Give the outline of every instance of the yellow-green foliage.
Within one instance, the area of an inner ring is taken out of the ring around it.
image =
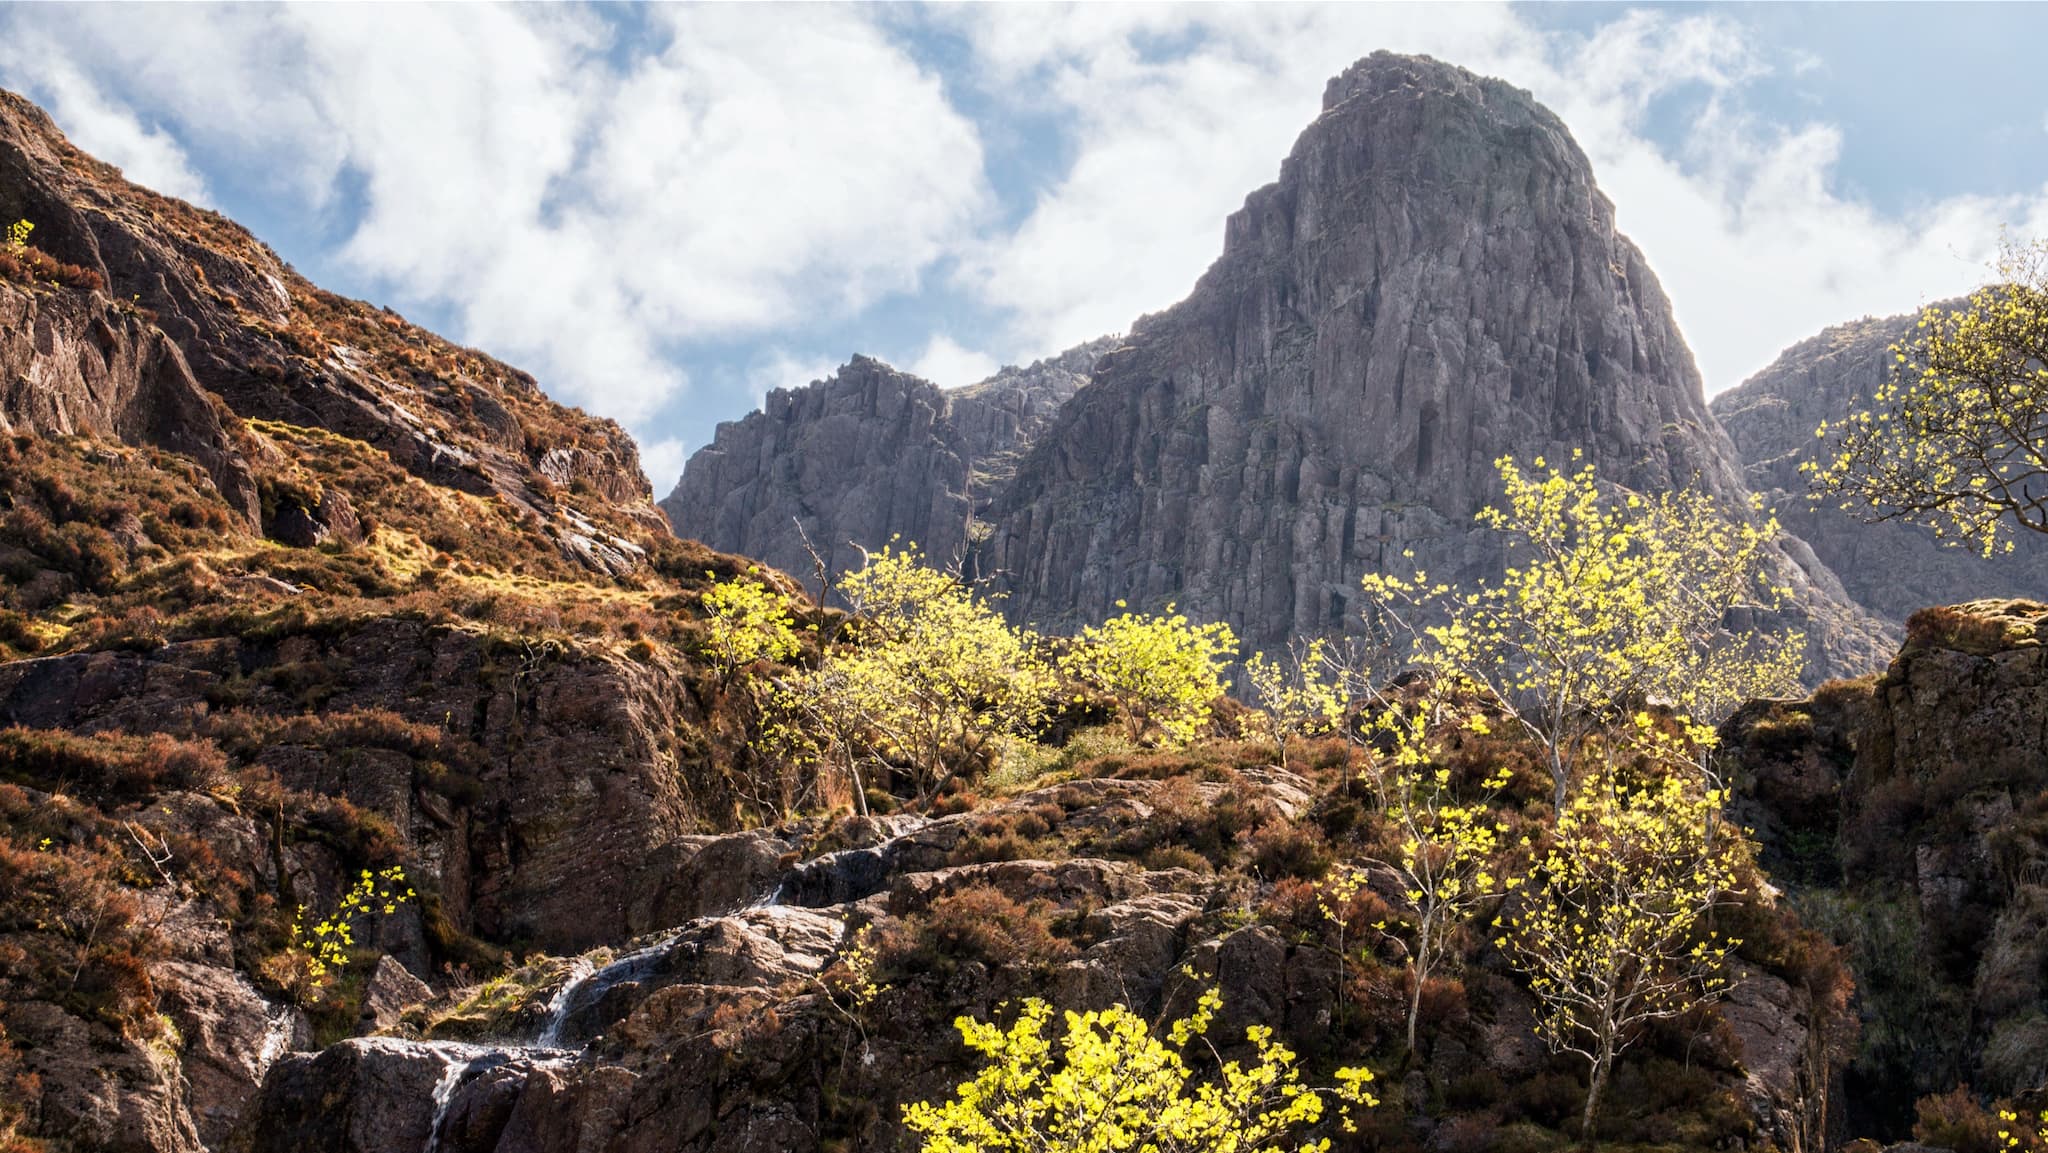
[[[1404,882],[1404,895],[1412,910],[1413,945],[1408,959],[1412,977],[1407,1027],[1407,1046],[1414,1052],[1424,984],[1445,955],[1448,935],[1485,902],[1516,886],[1517,880],[1500,875],[1496,863],[1507,830],[1494,813],[1493,799],[1509,782],[1508,770],[1499,768],[1482,782],[1477,796],[1460,799],[1448,769],[1439,766],[1439,726],[1432,724],[1441,704],[1426,695],[1422,700],[1388,707],[1374,719],[1377,746],[1363,775],[1374,791],[1382,816],[1399,840],[1389,864]],[[1484,735],[1487,724],[1475,714],[1462,727]]]
[[[800,648],[785,601],[757,580],[737,576],[715,584],[701,596],[709,627],[704,649],[723,678],[728,680],[739,670],[762,660],[788,660]]]
[[[1985,555],[2012,548],[2012,525],[2048,534],[2048,241],[2006,246],[1997,265],[1999,282],[1978,291],[1957,311],[1929,308],[1919,317],[1916,337],[1893,348],[1894,372],[1874,393],[1871,408],[1817,428],[1817,437],[1839,436],[1832,460],[1806,463],[1816,499],[1839,496],[1841,507],[1875,520],[1901,519],[1931,527],[1937,535],[1966,543]]]
[[[1170,604],[1162,615],[1127,612],[1083,630],[1061,659],[1060,666],[1068,675],[1114,700],[1133,740],[1137,739],[1154,726],[1172,743],[1183,744],[1193,739],[1209,715],[1211,701],[1223,692],[1221,670],[1237,652],[1237,639],[1227,624],[1219,622],[1196,627]]]
[[[854,645],[827,653],[818,668],[789,677],[771,696],[771,738],[791,756],[837,759],[853,778],[856,801],[862,794],[857,770],[862,761],[908,767],[915,774],[919,799],[927,799],[947,777],[952,760],[980,756],[991,739],[1027,728],[1041,718],[1052,681],[1028,634],[1012,629],[956,575],[927,566],[914,544],[901,551],[890,545],[844,576],[838,590],[854,611],[847,635]]]
[[[1722,937],[1710,927],[1709,912],[1728,897],[1737,880],[1744,844],[1720,819],[1721,794],[1705,788],[1669,749],[1679,738],[1662,731],[1646,713],[1637,715],[1632,742],[1614,733],[1610,749],[1630,767],[1601,764],[1580,783],[1559,817],[1520,897],[1496,923],[1503,929],[1498,942],[1525,974],[1542,1007],[1537,1031],[1554,1050],[1584,1056],[1591,1074],[1582,1132],[1590,1139],[1600,1097],[1615,1057],[1653,1020],[1681,1016],[1718,997],[1726,986],[1720,970],[1728,953],[1741,942]]]
[[[961,1016],[955,1023],[968,1047],[988,1058],[989,1064],[948,1101],[907,1105],[904,1123],[922,1136],[924,1153],[1261,1153],[1280,1150],[1322,1151],[1330,1141],[1300,1139],[1298,1134],[1324,1117],[1326,1096],[1336,1100],[1343,1126],[1352,1131],[1351,1108],[1378,1104],[1365,1087],[1373,1075],[1364,1068],[1340,1069],[1331,1090],[1303,1086],[1293,1052],[1272,1041],[1271,1028],[1256,1026],[1246,1030],[1256,1061],[1223,1063],[1214,1080],[1196,1082],[1183,1055],[1189,1043],[1206,1031],[1222,998],[1214,989],[1203,994],[1193,1015],[1170,1024],[1163,1043],[1141,1018],[1124,1007],[1064,1015],[1065,1034],[1057,1040],[1045,1036],[1053,1007],[1036,998],[1028,999],[1010,1029]]]
[[[305,981],[309,989],[318,989],[335,971],[349,964],[355,944],[354,929],[358,923],[377,916],[389,916],[414,896],[401,866],[391,866],[377,871],[363,870],[354,886],[341,898],[332,914],[307,926],[303,907],[292,925],[291,943],[293,951],[302,955]]]
[[[1323,638],[1315,638],[1295,650],[1285,664],[1267,658],[1263,652],[1255,653],[1246,664],[1246,676],[1257,704],[1263,712],[1262,724],[1279,752],[1282,768],[1287,766],[1287,740],[1298,735],[1304,737],[1330,732],[1342,724],[1349,701],[1342,676],[1332,668],[1329,645]]]
[[[2041,1112],[2039,1120],[2039,1127],[2030,1135],[2027,1131],[2032,1125],[2022,1125],[2019,1113],[2001,1108],[1997,1113],[2001,1127],[1997,1135],[2005,1150],[2020,1150],[2027,1144],[2030,1136],[2034,1148],[2048,1148],[2048,1111]]]
[[[1363,579],[1370,617],[1411,645],[1411,659],[1435,676],[1481,693],[1545,744],[1553,777],[1555,807],[1562,809],[1578,744],[1608,723],[1616,702],[1655,700],[1668,708],[1702,754],[1714,744],[1714,725],[1743,700],[1780,693],[1796,684],[1805,642],[1798,632],[1730,632],[1726,623],[1744,610],[1775,609],[1785,592],[1764,573],[1765,553],[1779,526],[1753,506],[1748,517],[1731,516],[1705,494],[1689,490],[1606,499],[1590,465],[1570,474],[1554,468],[1531,476],[1509,458],[1499,460],[1506,503],[1480,512],[1479,520],[1511,538],[1511,560],[1502,580],[1462,594],[1419,573],[1410,579],[1371,573]]]
[[[4,242],[5,249],[18,255],[26,250],[29,236],[35,227],[31,221],[20,219],[7,227]]]

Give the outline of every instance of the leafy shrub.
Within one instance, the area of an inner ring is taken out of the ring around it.
[[[39,282],[53,282],[67,287],[89,291],[99,291],[105,286],[98,271],[62,262],[28,243],[28,238],[34,227],[28,220],[19,220],[7,228],[4,237],[0,237],[0,275],[17,282],[32,285]]]
[[[1914,1138],[1924,1144],[1951,1150],[1955,1153],[2005,1153],[2008,1145],[1998,1134],[2007,1127],[1991,1112],[1982,1106],[1967,1086],[1960,1086],[1946,1093],[1922,1097],[1915,1104],[1916,1121],[1913,1128]]]

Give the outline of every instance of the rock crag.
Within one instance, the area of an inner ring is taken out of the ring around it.
[[[993,511],[992,568],[1005,572],[1015,615],[1054,627],[1101,618],[1118,599],[1148,606],[1173,601],[1195,616],[1231,622],[1250,650],[1352,626],[1358,577],[1413,565],[1459,583],[1497,574],[1501,549],[1472,519],[1497,493],[1495,460],[1505,454],[1565,462],[1579,449],[1604,478],[1642,491],[1692,485],[1734,503],[1747,496],[1737,457],[1703,402],[1700,379],[1662,291],[1639,250],[1615,229],[1613,210],[1565,126],[1525,92],[1436,61],[1379,53],[1329,83],[1320,117],[1301,135],[1275,183],[1253,193],[1227,223],[1224,251],[1184,303],[1140,321],[1036,444]],[[1868,669],[1882,658],[1874,625],[1831,593],[1829,576],[1786,561],[1781,566],[1812,624],[1815,671]]]
[[[1021,368],[1012,366],[977,384],[949,391],[860,355],[829,377],[798,389],[775,389],[758,412],[719,426],[714,442],[693,454],[674,490],[660,505],[677,532],[719,549],[755,557],[783,571],[811,579],[814,548],[832,575],[859,564],[860,548],[877,549],[899,535],[943,562],[966,559],[994,493],[1010,479],[1023,452],[1062,404],[1084,383],[1096,357],[1115,342],[1105,337]]]
[[[2048,786],[2048,605],[2024,601],[1980,601],[1919,611],[1909,622],[1905,644],[1882,676],[1825,686],[1809,701],[1755,702],[1723,727],[1746,820],[1758,829],[1766,863],[1795,904],[1847,948],[1857,977],[1861,1040],[1847,1077],[1853,1131],[1897,1141],[1909,1136],[1914,1099],[1962,1084],[1997,1097],[2036,1090],[2048,1071]]]

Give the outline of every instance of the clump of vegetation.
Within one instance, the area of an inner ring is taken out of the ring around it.
[[[21,283],[33,285],[39,282],[57,283],[66,287],[88,291],[99,291],[105,286],[97,271],[59,261],[28,243],[35,226],[27,219],[20,219],[6,228],[4,236],[0,236],[0,276]]]
[[[727,683],[741,670],[763,660],[786,661],[799,651],[799,644],[786,603],[757,580],[737,577],[715,583],[700,599],[710,626],[704,647],[723,681]],[[715,575],[707,571],[705,578],[715,580]]]
[[[1060,659],[1061,671],[1114,702],[1133,742],[1155,729],[1171,743],[1185,744],[1193,739],[1210,716],[1211,703],[1223,693],[1222,670],[1238,650],[1232,629],[1220,622],[1196,626],[1170,604],[1158,615],[1127,611],[1097,626],[1084,628]]]
[[[985,762],[998,739],[1029,729],[1043,715],[1050,688],[1049,674],[1029,635],[1012,629],[956,575],[927,566],[914,544],[906,548],[886,547],[843,576],[839,590],[853,608],[846,632],[853,643],[827,651],[817,666],[786,678],[770,697],[770,740],[790,758],[833,763],[850,782],[855,803],[865,814],[868,792],[862,773],[863,764],[885,777],[901,771],[917,804],[929,804],[958,767]]]
[[[417,895],[407,882],[403,867],[396,865],[373,871],[365,868],[329,915],[308,921],[307,910],[301,907],[292,921],[289,949],[265,961],[264,976],[293,992],[303,1002],[312,1002],[332,984],[334,972],[347,966],[356,957],[355,929],[377,917],[388,917]]]
[[[1017,1153],[1249,1153],[1293,1149],[1306,1153],[1329,1149],[1329,1140],[1295,1142],[1301,1132],[1323,1121],[1329,1100],[1337,1103],[1336,1118],[1346,1132],[1356,1132],[1351,1110],[1379,1104],[1366,1087],[1374,1076],[1362,1066],[1338,1069],[1332,1089],[1304,1085],[1295,1055],[1262,1026],[1248,1028],[1246,1040],[1256,1054],[1249,1065],[1228,1061],[1208,1080],[1197,1080],[1186,1056],[1190,1043],[1206,1033],[1223,999],[1213,988],[1202,995],[1193,1014],[1167,1025],[1163,1042],[1143,1019],[1121,1004],[1102,1011],[1066,1012],[1064,1033],[1056,1041],[1045,1034],[1054,1009],[1039,998],[1027,998],[1009,1029],[963,1016],[954,1022],[966,1045],[989,1063],[949,1101],[911,1104],[904,1109],[905,1127],[922,1135],[926,1153],[1013,1151]]]
[[[1057,908],[1044,900],[1019,902],[990,884],[971,884],[935,899],[927,909],[892,925],[876,935],[873,947],[881,970],[893,974],[949,972],[965,961],[1027,972],[1048,968],[1075,955],[1075,947],[1052,931]]]

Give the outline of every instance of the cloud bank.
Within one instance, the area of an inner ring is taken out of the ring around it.
[[[448,318],[456,336],[534,371],[556,396],[626,422],[641,438],[658,488],[719,419],[734,419],[771,387],[804,383],[858,347],[912,349],[905,367],[952,385],[1113,330],[1177,301],[1220,250],[1223,218],[1273,175],[1333,74],[1374,48],[1428,53],[1529,88],[1568,123],[1672,299],[1710,390],[1730,386],[1821,326],[1947,296],[1979,281],[2002,223],[2021,234],[2048,234],[2048,190],[1944,197],[1888,214],[1839,190],[1840,127],[1761,113],[1751,96],[1762,79],[1824,66],[1758,41],[1734,13],[1616,12],[1589,32],[1540,27],[1507,6],[1113,6],[878,9],[852,7],[16,6],[0,12],[0,80],[44,102],[75,140],[158,190],[206,202],[256,199],[303,223],[286,255],[339,270],[386,302]]]

